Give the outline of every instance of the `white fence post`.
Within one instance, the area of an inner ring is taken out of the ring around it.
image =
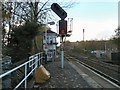
[[[27,77],[26,79],[27,73],[27,63],[25,66],[25,79],[26,77],[25,82],[25,90],[27,87]]]
[[[10,74],[18,69],[22,67],[26,67],[23,69],[25,70],[24,75],[25,75],[23,79],[16,85],[18,86],[15,86],[14,90],[16,90],[22,83],[26,83],[24,84],[25,90],[27,87],[27,78],[32,74],[33,76],[33,73],[40,64],[40,61],[42,58],[41,59],[42,55],[39,55],[43,53],[38,53],[38,54],[33,55],[29,57],[29,61],[26,62],[16,67],[11,70],[10,70],[7,72],[0,75],[0,79],[1,79],[6,76]],[[28,72],[27,65],[28,63],[30,70],[32,67],[32,71],[31,69],[29,73]],[[32,64],[32,65],[31,66],[31,64]]]

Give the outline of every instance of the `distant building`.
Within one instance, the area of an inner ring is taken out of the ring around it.
[[[92,54],[98,58],[104,58],[105,56],[105,51],[101,50],[94,50],[96,51],[91,51],[91,55]]]
[[[46,51],[47,49],[48,55],[48,61],[49,59],[50,58],[54,58],[55,55],[56,57],[56,45],[58,44],[56,39],[57,37],[57,33],[54,32],[50,30],[47,30],[47,32],[44,32],[43,35],[43,50]],[[46,36],[47,34],[47,38]]]
[[[117,45],[116,45],[111,42],[106,42],[105,47],[106,45],[106,50],[105,48],[106,54],[108,59],[111,60],[111,54],[117,52],[118,52],[118,50]]]

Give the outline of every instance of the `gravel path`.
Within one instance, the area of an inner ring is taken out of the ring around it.
[[[65,65],[64,69],[61,69],[61,61],[59,60],[55,60],[57,61],[49,62],[45,65],[44,66],[50,73],[51,74],[51,78],[45,83],[40,85],[41,88],[91,88],[85,80],[79,75],[77,71],[70,66],[66,60],[64,63],[64,67]]]

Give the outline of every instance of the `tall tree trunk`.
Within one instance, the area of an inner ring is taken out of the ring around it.
[[[11,29],[11,24],[9,20],[9,25],[8,36],[8,44],[9,42],[10,35]]]
[[[5,27],[4,20],[1,22],[3,23],[2,30],[2,39],[1,39],[2,41],[3,47],[5,43],[5,34],[6,32],[4,28]]]
[[[35,53],[38,53],[39,51],[37,40],[37,35],[34,39],[34,45]]]
[[[37,20],[38,20],[37,16],[38,8],[38,2],[35,2],[34,5],[34,10],[33,8],[34,16],[33,20],[36,25],[37,25]],[[37,36],[35,36],[34,40],[34,44],[35,52],[37,53],[39,51],[37,41]],[[38,30],[38,25],[37,28],[35,30],[39,31]]]
[[[2,39],[1,38],[3,38],[2,35],[2,28],[3,30],[2,25],[2,20],[0,20],[0,60],[0,64],[2,64]],[[1,17],[2,13],[1,11],[2,9],[2,4],[1,6],[2,3],[0,1],[0,18],[3,18]],[[2,90],[2,78],[0,78],[0,90]],[[0,65],[0,73],[2,73],[2,65]]]

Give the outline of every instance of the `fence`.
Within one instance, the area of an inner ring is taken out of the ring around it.
[[[21,68],[24,67],[24,70],[25,72],[24,72],[24,78],[15,86],[14,90],[15,90],[22,85],[21,84],[23,84],[24,81],[24,87],[27,88],[27,79],[30,75],[34,73],[40,64],[41,64],[41,60],[43,59],[43,52],[40,53],[38,53],[29,57],[29,61],[28,61],[12,69],[12,70],[10,70],[0,75],[0,79],[10,74],[13,72]],[[28,70],[30,70],[28,74]],[[29,68],[28,65],[29,65]],[[30,69],[31,69],[31,70]]]

